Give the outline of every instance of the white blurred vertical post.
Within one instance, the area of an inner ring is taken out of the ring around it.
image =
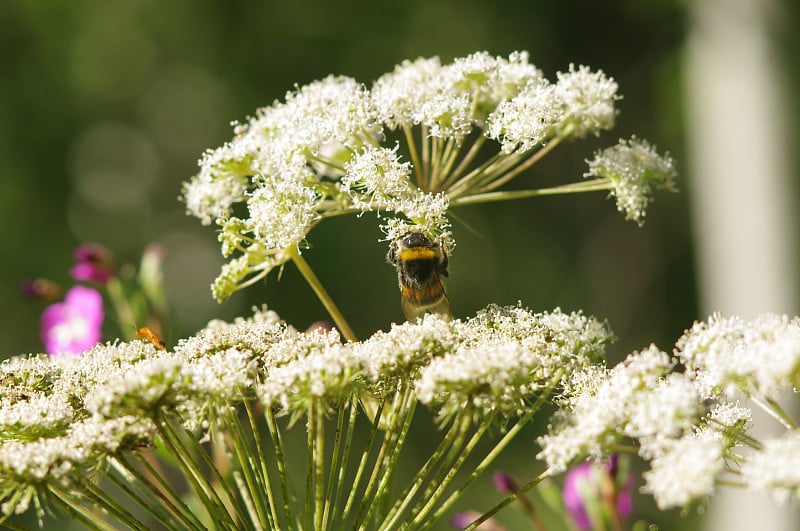
[[[690,177],[688,185],[696,238],[701,309],[706,315],[714,311],[751,318],[762,312],[798,314],[797,236],[791,166],[789,114],[780,60],[773,51],[770,37],[780,6],[776,0],[695,0],[689,3],[689,32],[685,69],[689,158],[687,167]],[[759,529],[778,531],[798,530],[797,512],[779,508],[766,497],[730,488],[721,488],[712,502],[707,529],[732,531]],[[754,423],[768,428],[760,435],[768,435],[772,419],[757,417]]]

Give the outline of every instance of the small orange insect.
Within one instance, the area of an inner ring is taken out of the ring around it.
[[[137,329],[136,332],[135,337],[145,339],[149,341],[158,349],[166,349],[166,344],[163,338],[151,328],[145,326]]]

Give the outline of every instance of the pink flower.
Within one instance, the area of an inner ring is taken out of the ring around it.
[[[116,265],[113,256],[109,250],[102,245],[94,243],[90,243],[81,245],[74,250],[73,257],[76,262],[71,269],[71,275],[76,281],[93,282],[100,284],[106,284],[116,273]]]
[[[618,523],[631,514],[632,505],[633,475],[623,473],[618,475],[617,454],[612,454],[608,462],[604,463],[587,462],[571,468],[565,478],[562,494],[565,507],[579,529],[583,531],[600,527],[598,520],[610,519]]]
[[[98,291],[84,286],[75,286],[66,293],[64,302],[52,304],[45,309],[40,319],[41,329],[41,335],[47,354],[79,354],[97,344],[101,339],[101,328],[104,316],[102,296]]]

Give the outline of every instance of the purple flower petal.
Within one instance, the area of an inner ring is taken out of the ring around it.
[[[52,304],[45,309],[41,317],[41,336],[44,343],[46,352],[50,354],[79,354],[96,345],[101,339],[101,328],[104,316],[102,297],[98,291],[84,286],[75,286],[67,292],[64,302]]]

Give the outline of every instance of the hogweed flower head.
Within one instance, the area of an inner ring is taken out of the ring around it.
[[[444,472],[459,466],[496,421],[519,422],[516,433],[548,397],[558,392],[557,383],[571,372],[583,369],[598,359],[612,337],[604,324],[583,314],[535,313],[521,307],[490,306],[471,319],[446,321],[433,314],[379,333],[364,341],[343,343],[336,329],[316,328],[307,332],[296,331],[265,308],[230,323],[215,321],[170,351],[139,340],[99,344],[75,357],[20,357],[0,364],[0,481],[6,487],[0,502],[6,514],[26,511],[33,499],[39,508],[48,489],[105,503],[107,499],[84,480],[88,470],[137,478],[133,488],[141,498],[149,480],[137,473],[138,452],[157,444],[178,456],[177,464],[188,467],[194,452],[206,452],[196,440],[234,444],[229,453],[235,476],[261,474],[261,460],[279,458],[278,468],[286,467],[282,455],[296,450],[281,445],[282,432],[301,418],[308,419],[308,449],[312,487],[304,511],[322,518],[323,508],[315,506],[317,484],[326,485],[319,463],[326,458],[326,417],[338,416],[336,449],[347,439],[348,452],[359,445],[353,437],[361,400],[372,399],[383,405],[390,428],[383,436],[376,417],[368,419],[375,438],[385,437],[378,457],[367,442],[362,459],[376,459],[372,481],[362,478],[332,491],[358,492],[365,510],[351,512],[339,504],[337,520],[330,528],[371,515],[387,524],[407,518],[429,523],[441,516],[444,489],[433,495],[420,488],[432,479],[423,474],[405,489],[392,508],[370,502],[384,499],[398,456],[413,419],[415,404],[430,407],[444,432],[432,460],[442,460]],[[261,479],[235,485],[250,504],[266,504],[259,510],[235,517],[261,521],[267,527],[286,527],[292,520],[275,514],[285,506],[264,496]],[[261,430],[267,430],[278,450],[253,442]],[[329,481],[352,481],[352,475],[330,476]],[[198,483],[203,481],[195,469],[185,468]],[[177,509],[184,525],[193,519]],[[214,513],[223,523],[234,517],[222,515]],[[442,490],[456,476],[441,480]],[[288,426],[278,422],[281,416],[289,417]],[[258,424],[258,410],[267,426]],[[242,422],[253,423],[243,432]]]
[[[653,190],[663,189],[671,191],[676,191],[674,161],[667,155],[661,157],[648,142],[634,138],[629,140],[621,139],[617,145],[598,152],[589,163],[589,171],[585,176],[594,176],[608,179],[612,184],[611,193],[616,199],[618,210],[625,214],[626,219],[636,221],[639,225],[643,225],[647,204],[652,201]]]
[[[261,278],[291,258],[316,224],[329,217],[352,213],[377,212],[388,241],[415,230],[442,242],[447,252],[454,247],[448,215],[450,209],[460,204],[525,197],[517,193],[487,194],[521,173],[563,140],[597,134],[614,126],[618,96],[616,82],[601,71],[573,65],[550,83],[524,52],[515,52],[504,58],[480,52],[443,64],[438,57],[405,61],[367,87],[351,78],[333,75],[287,93],[284,99],[260,109],[244,123],[236,124],[231,141],[202,155],[199,173],[183,185],[183,198],[189,214],[218,227],[222,253],[229,260],[211,289],[219,301]],[[648,146],[647,157],[630,158],[625,183],[641,164],[653,164],[657,156]],[[629,189],[635,185],[620,186],[618,174],[591,189]],[[493,146],[488,159],[480,153],[487,142]],[[636,219],[640,220],[645,204],[636,204]],[[582,191],[580,187],[566,186],[560,193]],[[640,149],[645,144],[631,142],[631,150]],[[644,170],[650,182],[653,171]]]

